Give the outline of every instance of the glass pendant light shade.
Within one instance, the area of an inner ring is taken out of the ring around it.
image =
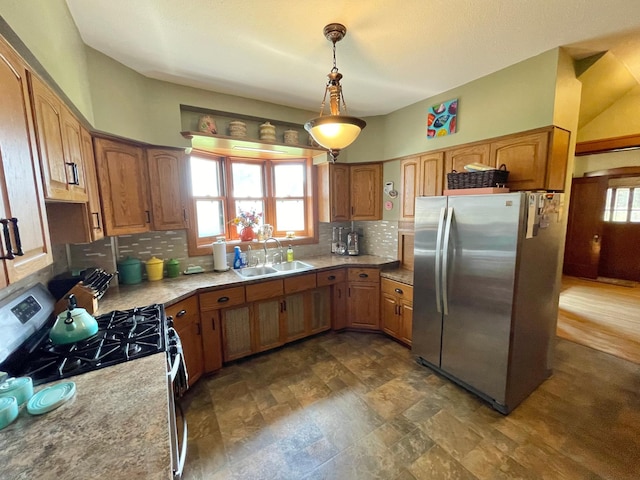
[[[366,125],[365,121],[356,117],[339,115],[328,115],[315,118],[309,121],[305,124],[305,128],[319,145],[330,150],[340,150],[350,145],[357,138],[361,131]]]
[[[346,107],[340,83],[342,76],[338,71],[336,64],[335,47],[336,43],[346,36],[346,27],[340,24],[334,23],[326,26],[323,31],[325,36],[333,45],[333,67],[328,75],[328,81],[326,85],[324,98],[320,110],[320,116],[309,120],[304,127],[319,145],[329,150],[334,163],[340,151],[354,142],[366,124],[364,120],[347,115]],[[324,109],[328,95],[330,114],[324,116]],[[345,115],[340,114],[344,111]]]

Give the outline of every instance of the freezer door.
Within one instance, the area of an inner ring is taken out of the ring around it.
[[[414,306],[412,340],[412,352],[434,365],[440,367],[440,359],[442,324],[442,304],[440,272],[441,262],[441,246],[447,203],[447,197],[417,197],[416,201],[415,218],[414,267]]]
[[[446,314],[443,319],[441,369],[482,393],[502,403],[505,399],[515,278],[518,239],[521,222],[523,193],[510,194],[449,197],[450,227],[443,250],[443,269],[446,274],[444,293]]]

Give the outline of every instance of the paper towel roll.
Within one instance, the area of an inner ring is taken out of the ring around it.
[[[226,248],[226,242],[215,242],[213,245],[214,267],[214,271],[227,271],[229,268],[227,263]]]

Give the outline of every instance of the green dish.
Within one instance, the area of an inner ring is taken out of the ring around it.
[[[45,388],[36,393],[27,403],[27,411],[33,415],[40,415],[51,411],[59,407],[71,398],[75,394],[76,386],[74,382],[63,382]]]

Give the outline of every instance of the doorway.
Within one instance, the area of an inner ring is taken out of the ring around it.
[[[640,282],[640,276],[640,197],[640,167],[625,167],[588,173],[583,177],[573,179],[572,183],[563,271],[565,275],[594,279],[601,278]]]

